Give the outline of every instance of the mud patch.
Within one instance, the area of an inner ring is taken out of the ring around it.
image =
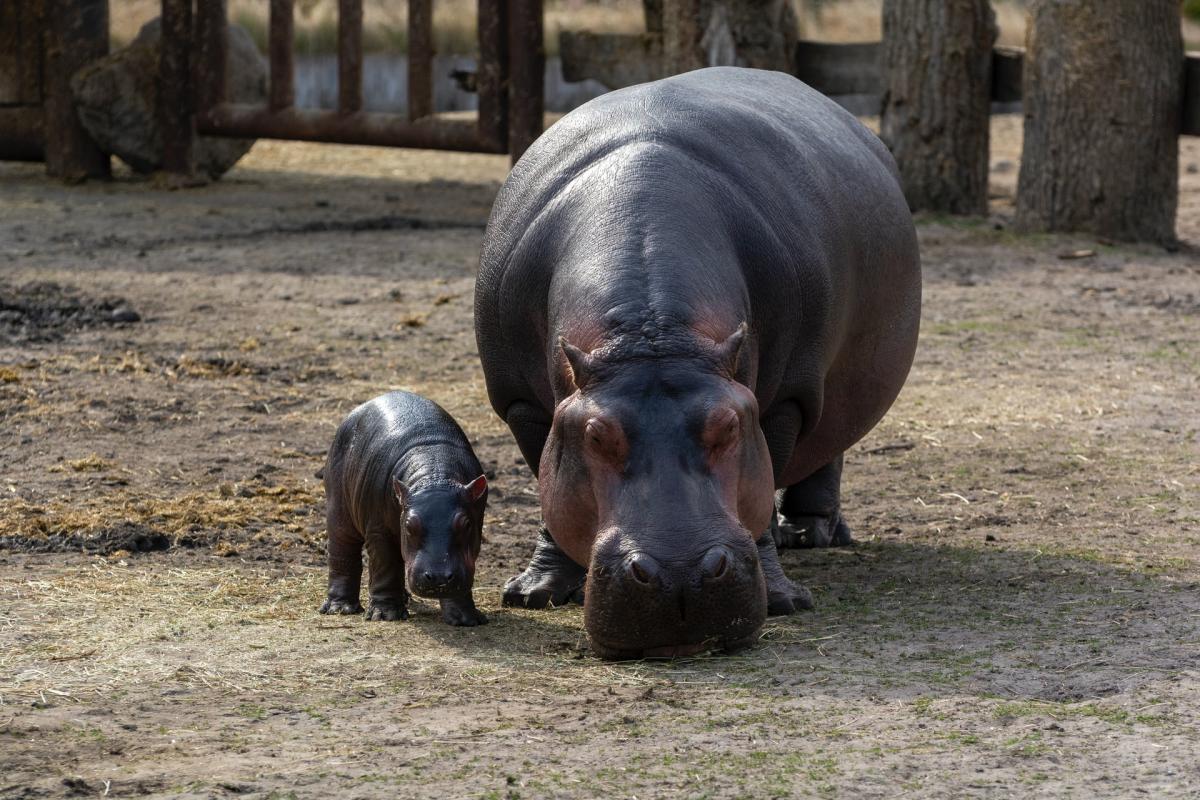
[[[168,550],[171,546],[171,538],[165,534],[140,523],[125,521],[114,526],[95,532],[57,533],[46,536],[28,536],[18,535],[0,536],[0,550],[10,550],[41,553],[56,552],[79,552],[107,555],[122,551],[133,553]]]
[[[18,287],[0,281],[0,344],[15,344],[59,341],[67,334],[87,328],[140,322],[141,317],[124,298],[113,296],[97,299],[83,294],[78,288],[51,282],[34,282]]]

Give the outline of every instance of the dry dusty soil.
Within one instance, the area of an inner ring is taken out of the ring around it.
[[[767,622],[758,645],[744,652],[656,662],[603,663],[588,652],[578,607],[539,612],[499,608],[502,582],[525,564],[539,517],[533,480],[486,400],[471,327],[472,281],[486,213],[507,166],[502,158],[263,142],[220,184],[175,193],[131,177],[70,188],[45,179],[37,165],[0,164],[0,799],[78,797],[396,798],[401,797],[1197,797],[1200,788],[1200,255],[1082,238],[1015,235],[1010,229],[1020,122],[998,117],[993,157],[993,216],[983,220],[919,219],[926,278],[922,342],[908,385],[885,421],[847,455],[844,508],[860,542],[855,548],[784,553],[785,567],[814,590],[816,610]],[[313,476],[339,418],[358,402],[396,386],[426,393],[459,417],[495,480],[476,595],[492,624],[478,629],[450,629],[424,601],[406,623],[322,617],[322,487]],[[1180,236],[1200,244],[1200,142],[1184,141]]]

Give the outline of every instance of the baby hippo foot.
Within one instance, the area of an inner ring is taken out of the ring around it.
[[[807,548],[847,546],[853,544],[850,530],[838,510],[829,515],[797,515],[783,518],[774,529],[778,532],[777,545],[781,548]]]
[[[442,619],[446,623],[453,626],[473,627],[487,624],[488,620],[486,616],[475,607],[472,597],[468,596],[464,598],[445,598],[440,601]]]
[[[586,579],[586,569],[578,565],[561,551],[550,536],[547,529],[542,527],[533,556],[525,571],[509,580],[504,587],[503,605],[540,609],[548,606],[560,606],[572,602],[583,603],[583,589]]]
[[[320,608],[318,613],[329,615],[346,615],[359,614],[363,613],[363,608],[357,598],[348,598],[329,596]]]
[[[383,621],[406,620],[409,616],[406,601],[384,600],[371,599],[366,611],[366,619],[370,621]]]
[[[810,590],[805,587],[797,585],[787,578],[782,568],[775,545],[775,526],[758,539],[758,551],[762,570],[766,584],[768,605],[767,610],[768,616],[778,616],[789,615],[799,610],[813,609],[813,599]]]

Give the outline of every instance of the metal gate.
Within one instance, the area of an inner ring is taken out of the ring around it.
[[[163,0],[163,47],[160,84],[164,129],[164,165],[168,172],[185,172],[191,162],[192,134],[254,138],[269,138],[512,154],[515,161],[542,130],[544,55],[542,37],[542,0],[478,0],[478,61],[475,82],[480,108],[474,119],[443,117],[433,113],[433,0],[408,0],[408,115],[363,111],[362,80],[362,0],[338,0],[338,102],[336,110],[295,108],[293,86],[293,0],[270,0],[269,41],[270,85],[267,104],[258,106],[226,102],[227,0],[196,0],[195,32],[191,15],[191,0]]]
[[[227,0],[162,0],[162,43],[159,104],[166,172],[190,175],[194,135],[284,139],[511,154],[514,162],[542,131],[544,66],[542,0],[478,0],[478,60],[474,81],[479,100],[479,112],[471,118],[433,113],[433,0],[408,0],[408,115],[363,111],[363,0],[338,0],[338,105],[332,110],[294,107],[293,0],[269,0],[269,95],[264,106],[226,102]],[[0,68],[0,95],[0,157],[45,158],[50,173],[76,178],[107,175],[107,160],[89,140],[76,120],[68,84],[71,73],[108,50],[108,0],[0,0]]]

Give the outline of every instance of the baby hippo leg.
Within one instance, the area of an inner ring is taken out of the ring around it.
[[[404,584],[404,563],[398,541],[387,530],[369,530],[366,536],[369,576],[369,603],[366,613],[367,619],[375,621],[403,620],[409,617],[407,605],[409,596]]]
[[[362,538],[335,502],[330,502],[327,514],[329,579],[327,597],[319,611],[323,614],[359,614],[363,611],[359,598],[362,569]]]

